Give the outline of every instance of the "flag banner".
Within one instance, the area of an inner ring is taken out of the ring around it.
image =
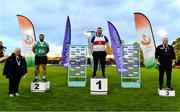
[[[150,68],[154,68],[156,66],[155,55],[155,44],[152,28],[150,22],[146,16],[144,14],[140,13],[134,13],[134,15],[136,30],[137,34],[139,43],[143,52],[144,59],[144,63],[145,67]]]
[[[92,37],[96,36],[96,32],[94,31],[89,31],[85,33],[88,33],[88,37],[87,35],[88,41],[88,46],[87,44],[88,48],[88,54],[90,58],[90,62],[92,71],[93,71],[93,67],[94,65],[92,53],[91,49],[90,45],[91,47],[91,41]],[[99,63],[98,65],[100,65]]]
[[[18,20],[21,34],[22,37],[23,51],[25,57],[27,62],[27,66],[34,66],[34,61],[35,61],[34,57],[34,53],[32,52],[32,48],[36,40],[35,34],[34,27],[31,21],[26,17],[22,15],[17,15]]]
[[[62,54],[62,63],[64,66],[64,68],[67,68],[68,67],[69,53],[69,49],[71,42],[71,26],[69,17],[68,15],[67,20],[65,30],[64,40]]]
[[[108,21],[109,34],[110,36],[112,46],[114,57],[116,64],[116,68],[118,73],[121,73],[121,65],[122,51],[122,43],[119,35],[118,32],[115,27],[112,23]]]

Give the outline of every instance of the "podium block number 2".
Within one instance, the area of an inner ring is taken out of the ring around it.
[[[35,87],[36,90],[39,89],[39,84],[37,83],[36,82]]]
[[[102,83],[100,79],[96,84],[97,86],[98,84],[98,88],[101,89],[102,87]]]

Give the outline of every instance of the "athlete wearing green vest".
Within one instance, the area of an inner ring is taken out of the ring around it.
[[[36,67],[35,72],[35,80],[32,82],[35,82],[39,80],[39,74],[38,76],[39,72],[39,70],[40,64],[42,66],[43,70],[43,80],[44,82],[48,81],[46,79],[46,65],[48,60],[47,58],[47,54],[49,51],[49,47],[48,43],[44,41],[44,36],[45,35],[41,34],[39,36],[39,41],[36,41],[35,45],[34,45],[32,50],[35,54],[35,63]]]

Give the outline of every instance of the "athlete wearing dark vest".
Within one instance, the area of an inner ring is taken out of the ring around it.
[[[98,64],[99,59],[100,61],[102,73],[102,75],[105,79],[106,76],[105,75],[105,62],[107,53],[106,52],[106,48],[110,47],[109,46],[109,42],[107,37],[103,35],[102,34],[102,29],[103,28],[99,27],[97,29],[97,35],[92,38],[91,41],[91,49],[93,57],[94,65],[93,70],[93,74],[92,76],[93,78],[97,76],[96,75]]]
[[[167,83],[166,81],[167,90],[173,90],[171,86],[171,77],[172,67],[175,66],[175,53],[173,47],[170,45],[168,45],[168,38],[164,38],[163,40],[163,44],[158,46],[156,49],[155,56],[157,65],[159,65],[159,89],[162,90],[163,86],[163,80],[164,74],[166,71],[166,75]]]
[[[48,60],[47,58],[47,54],[49,51],[49,47],[48,43],[44,41],[44,36],[45,35],[41,34],[39,36],[39,41],[36,41],[35,45],[33,47],[33,49],[32,49],[35,54],[35,63],[36,67],[35,74],[35,78],[34,82],[38,81],[39,79],[39,75],[38,77],[39,72],[39,68],[41,64],[42,65],[43,71],[43,80],[44,82],[48,81],[46,79],[46,65]]]

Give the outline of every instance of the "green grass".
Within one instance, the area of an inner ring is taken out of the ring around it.
[[[107,67],[106,71],[109,81],[109,89],[110,93],[104,96],[90,95],[89,90],[89,81],[92,69],[88,68],[88,75],[87,86],[83,88],[67,87],[66,70],[63,69],[63,67],[48,67],[48,74],[47,79],[50,80],[51,86],[50,91],[43,93],[30,93],[30,83],[34,77],[34,68],[28,68],[28,74],[26,78],[21,80],[20,87],[20,96],[18,97],[9,98],[7,93],[8,91],[8,81],[2,74],[3,67],[0,65],[0,110],[3,111],[7,110],[12,111],[18,110],[21,111],[25,110],[28,111],[35,111],[39,110],[43,111],[48,110],[54,111],[52,110],[92,110],[90,111],[96,110],[100,111],[101,110],[114,110],[112,111],[121,110],[162,110],[160,111],[167,110],[180,110],[180,69],[173,69],[172,84],[176,91],[176,97],[162,97],[158,96],[157,92],[158,84],[158,70],[154,69],[147,69],[143,68],[141,69],[142,81],[142,88],[138,89],[126,89],[120,87],[120,76],[116,73],[116,69],[111,67]]]

